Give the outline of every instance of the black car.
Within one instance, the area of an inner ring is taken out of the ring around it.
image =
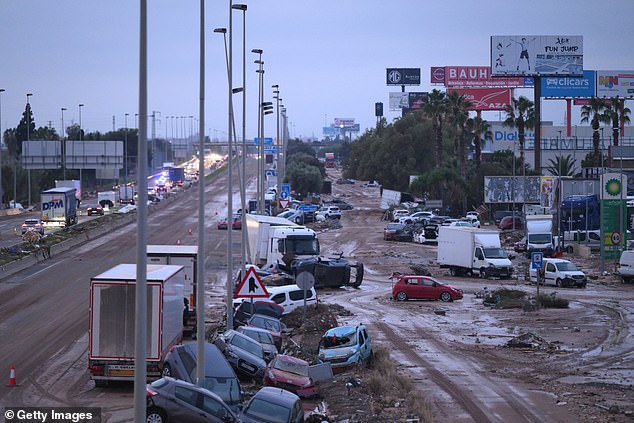
[[[243,423],[277,422],[282,423],[299,423],[304,422],[304,413],[301,399],[295,394],[286,390],[274,387],[263,387],[251,398],[240,416]]]
[[[190,383],[168,377],[164,377],[146,385],[146,421],[151,423],[186,422],[236,423],[240,421],[228,406],[224,403],[220,397],[206,389]]]
[[[234,328],[247,324],[247,321],[255,314],[260,314],[280,319],[284,311],[283,307],[273,302],[267,301],[257,301],[252,303],[249,301],[244,301],[238,305],[234,312]]]
[[[218,347],[237,374],[250,379],[262,380],[267,365],[264,359],[264,351],[261,345],[256,341],[245,335],[233,330],[230,330],[220,335],[214,340],[214,344]]]
[[[212,344],[206,342],[204,346],[205,370],[205,379],[203,383],[203,387],[216,394],[235,412],[239,411],[242,400],[242,395],[239,381],[234,371],[218,348]],[[172,377],[191,383],[195,383],[197,372],[197,343],[189,343],[175,346],[168,354],[163,365],[162,376],[167,377]]]
[[[275,344],[275,341],[270,331],[258,327],[248,326],[240,326],[237,331],[246,335],[260,343],[262,345],[264,352],[264,358],[267,363],[271,361],[278,354],[278,350]]]

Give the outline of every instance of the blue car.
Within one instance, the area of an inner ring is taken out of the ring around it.
[[[351,367],[359,365],[369,365],[373,355],[371,338],[365,325],[350,325],[333,328],[327,331],[322,338],[319,345],[318,359],[320,363],[330,362],[334,372],[343,371]]]

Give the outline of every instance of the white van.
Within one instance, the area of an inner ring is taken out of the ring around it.
[[[284,309],[283,316],[304,305],[304,297],[303,290],[295,284],[294,285],[274,286],[267,286],[266,289],[269,294],[268,300],[282,306]],[[316,292],[314,287],[306,291],[306,305],[312,305],[317,304],[318,301]],[[240,298],[232,300],[234,308],[246,299]],[[263,299],[256,299],[256,301],[267,301]]]
[[[619,269],[618,271],[621,277],[623,283],[628,282],[634,281],[634,250],[627,250],[622,252],[619,263]]]
[[[297,285],[287,285],[283,286],[274,286],[266,288],[269,294],[269,300],[273,301],[284,308],[284,315],[285,315],[304,305],[304,291]],[[306,291],[306,305],[315,305],[317,302],[317,294],[314,288]]]

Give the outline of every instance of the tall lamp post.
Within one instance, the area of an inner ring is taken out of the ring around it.
[[[125,127],[124,131],[124,150],[123,154],[124,162],[124,185],[127,186],[128,180],[128,169],[127,150],[128,134],[127,119],[129,115],[130,114],[126,113],[124,115],[124,123]],[[125,188],[123,192],[127,193],[127,188]]]
[[[247,4],[234,4],[231,9],[242,11],[242,72],[242,149],[240,194],[241,198],[241,220],[244,224],[246,217],[246,16]],[[244,265],[247,263],[247,230],[246,225],[242,225],[241,238],[241,273]]]
[[[63,107],[61,109],[61,124],[62,128],[61,134],[62,138],[61,143],[62,148],[61,149],[62,158],[63,178],[65,181],[66,177],[66,160],[65,153],[66,155],[65,140],[65,136],[64,117],[64,113],[67,109]]]
[[[251,49],[251,52],[258,55],[258,59],[253,62],[259,65],[256,71],[258,74],[258,103],[257,126],[257,141],[256,145],[258,158],[257,163],[257,185],[258,213],[263,215],[263,206],[260,193],[262,168],[263,164],[262,163],[263,141],[261,138],[260,130],[261,126],[261,113],[262,89],[263,63],[262,59],[263,49]]]
[[[233,92],[232,71],[233,73],[232,54],[232,33],[233,25],[232,0],[229,0],[229,33],[228,60],[227,59],[228,72],[228,166],[229,171],[228,178],[227,207],[227,220],[229,227],[232,227],[233,221],[233,186],[232,182],[233,160],[233,101],[232,103]],[[233,277],[233,259],[232,230],[228,229],[227,254],[227,296],[226,300],[227,314],[227,329],[233,329],[233,309],[232,305]]]
[[[278,203],[279,201],[279,195],[281,191],[281,183],[280,160],[280,105],[281,99],[279,96],[279,84],[272,85],[274,96],[273,98],[276,100],[276,158],[276,171],[277,177],[276,179]]]
[[[264,211],[265,199],[266,184],[265,165],[265,157],[264,140],[265,136],[264,121],[264,117],[269,114],[273,113],[273,107],[272,102],[262,102],[262,108],[261,106],[262,114],[261,120],[262,144],[262,166],[261,185],[261,189],[260,191],[261,195],[261,199],[263,206]],[[263,71],[261,76],[263,79]]]
[[[81,112],[83,106],[84,108],[84,104],[80,104],[78,105],[79,115],[79,141],[82,142],[82,163],[79,168],[79,173],[80,187],[82,183],[82,172],[83,166],[85,162],[85,151],[82,138],[83,138],[82,133],[82,116]]]
[[[2,177],[2,146],[3,142],[2,123],[2,110],[1,103],[2,93],[5,92],[5,89],[0,88],[0,209],[4,208],[3,207],[3,200]]]
[[[33,95],[32,93],[28,93],[26,94],[27,100],[27,141],[31,140],[30,139],[30,133],[31,111],[29,99],[29,97]],[[31,177],[30,166],[27,171],[28,175],[28,202],[29,208],[31,205]]]

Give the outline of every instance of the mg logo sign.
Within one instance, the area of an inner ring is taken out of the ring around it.
[[[388,74],[388,79],[389,83],[397,84],[401,82],[402,78],[400,71],[396,70],[390,70]]]

